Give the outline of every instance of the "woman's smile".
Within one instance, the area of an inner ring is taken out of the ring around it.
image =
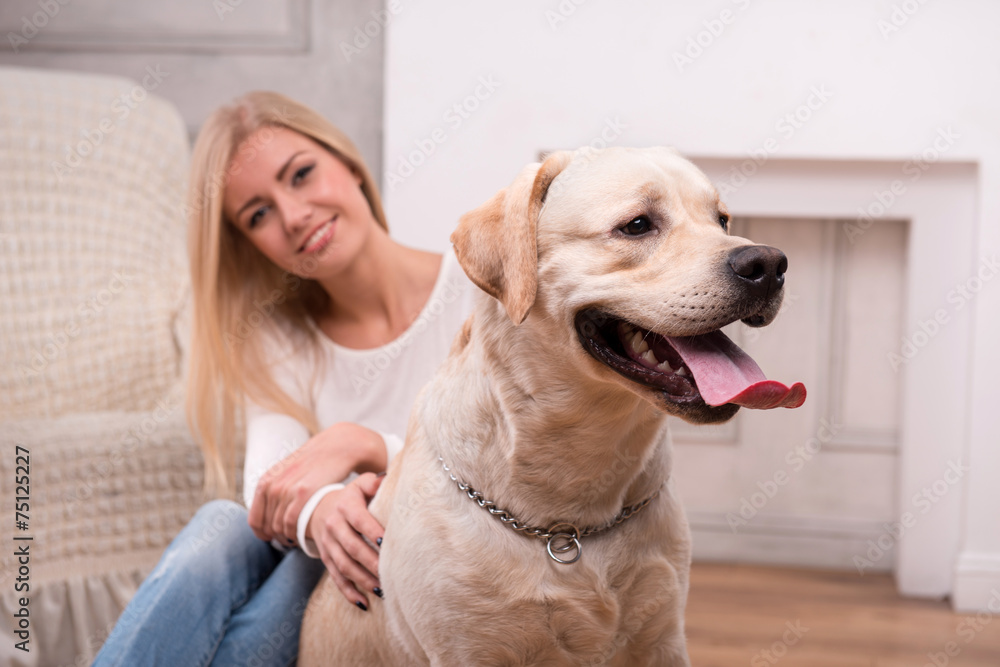
[[[309,254],[314,253],[323,249],[327,246],[334,236],[338,215],[335,214],[332,219],[323,223],[310,234],[299,248],[297,252],[303,254]]]

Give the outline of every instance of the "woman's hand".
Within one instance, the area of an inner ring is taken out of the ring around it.
[[[383,528],[368,510],[368,504],[380,486],[383,476],[365,473],[354,480],[343,489],[332,491],[321,500],[312,514],[307,531],[307,536],[314,541],[322,560],[338,588],[349,601],[367,611],[368,599],[361,591],[370,591],[382,596],[378,574],[378,553],[364,538],[368,539],[371,544],[379,544],[384,534]]]
[[[341,481],[352,472],[379,472],[386,469],[387,459],[385,443],[377,432],[356,424],[344,422],[336,424],[314,436],[298,449],[271,467],[258,482],[248,518],[249,524],[257,538],[268,541],[275,538],[289,545],[295,544],[298,517],[305,504],[314,493],[324,485]]]

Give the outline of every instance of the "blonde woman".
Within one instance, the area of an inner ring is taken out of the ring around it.
[[[195,321],[189,372],[188,415],[204,451],[207,486],[220,496],[233,495],[240,440],[246,438],[242,505],[230,500],[209,501],[176,537],[128,605],[97,658],[96,665],[283,665],[295,662],[301,618],[308,598],[325,566],[348,601],[363,613],[383,595],[378,580],[378,551],[383,529],[366,509],[391,458],[401,448],[407,417],[418,391],[446,356],[452,339],[471,309],[474,290],[451,252],[443,256],[402,246],[390,238],[375,183],[351,141],[317,113],[280,95],[256,91],[217,111],[204,124],[193,151],[189,241]]]

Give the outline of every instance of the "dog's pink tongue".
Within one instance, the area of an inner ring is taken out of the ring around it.
[[[720,330],[708,334],[686,337],[672,337],[668,339],[690,370],[704,401],[710,406],[719,406],[730,403],[753,409],[769,409],[779,407],[797,408],[805,402],[806,390],[802,383],[796,383],[790,387],[776,381],[768,380],[755,361]]]

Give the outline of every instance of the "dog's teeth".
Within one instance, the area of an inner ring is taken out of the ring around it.
[[[673,370],[667,361],[663,361],[656,366],[657,369],[663,372],[672,374]]]
[[[641,356],[642,359],[648,363],[653,366],[657,365],[658,361],[655,355],[652,350],[648,349],[648,345],[646,350]]]
[[[687,370],[686,368],[682,366],[676,372],[676,374],[682,377],[686,377],[687,375]]]
[[[650,349],[644,338],[642,332],[636,331],[632,337],[631,346],[633,351],[638,355],[642,355]]]

